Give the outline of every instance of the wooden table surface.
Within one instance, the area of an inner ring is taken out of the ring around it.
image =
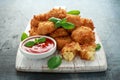
[[[0,80],[45,80],[49,79],[50,80],[120,80],[120,51],[120,24],[120,0],[0,0]],[[47,10],[52,8],[55,6],[66,6],[68,10],[77,9],[81,11],[81,16],[84,17],[91,18],[94,22],[97,31],[100,37],[104,47],[105,52],[107,57],[108,67],[107,71],[103,72],[93,73],[68,73],[64,74],[56,73],[33,73],[17,72],[15,69],[15,65],[16,55],[20,40],[21,34],[25,29],[28,23],[28,22],[34,14],[36,14],[47,11]]]

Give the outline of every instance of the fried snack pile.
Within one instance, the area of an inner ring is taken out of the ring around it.
[[[54,7],[53,9],[46,13],[37,15],[34,15],[33,20],[32,18],[30,25],[31,23],[31,28],[29,32],[30,34],[30,36],[39,35],[45,35],[53,37],[56,40],[57,44],[57,48],[61,53],[61,54],[65,60],[70,61],[71,61],[76,57],[74,56],[79,55],[81,59],[90,60],[94,60],[95,50],[96,46],[95,41],[95,34],[93,30],[94,30],[94,25],[91,19],[84,18],[80,18],[82,17],[78,15],[67,14],[67,11],[61,8],[55,9]],[[48,20],[50,18],[53,17],[61,19],[65,18],[67,21],[68,22],[69,22],[75,25],[76,26],[72,29],[65,29],[61,27],[57,28],[54,23]]]

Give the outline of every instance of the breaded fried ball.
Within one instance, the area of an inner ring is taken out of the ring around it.
[[[52,17],[61,18],[59,19],[65,18],[67,13],[65,9],[59,8],[54,8],[48,12],[48,18]]]
[[[94,25],[92,20],[87,18],[81,18],[80,20],[81,26],[85,26],[91,28],[93,31],[94,29]]]
[[[66,30],[62,28],[59,28],[57,29],[52,33],[49,35],[54,38],[56,37],[60,37],[67,36],[69,35],[67,31]]]
[[[65,46],[65,44],[70,43],[72,41],[70,37],[68,36],[64,37],[56,37],[55,39],[57,43],[57,47],[59,51],[60,50],[64,47],[62,46]]]
[[[80,45],[87,44],[89,44],[95,42],[95,35],[93,31],[92,33],[92,30],[88,27],[83,26],[81,27],[80,27],[76,29],[73,31],[71,36],[74,41],[79,42]]]
[[[66,18],[68,22],[70,22],[74,24],[76,28],[77,27],[80,27],[81,25],[80,20],[80,16],[79,15],[75,15],[67,14]]]
[[[61,8],[60,8],[56,9],[58,8],[53,8],[53,9],[46,13],[37,15],[34,15],[34,18],[40,21],[45,21],[52,17],[60,18],[61,19],[66,17],[66,10],[65,10]]]
[[[81,50],[79,54],[81,58],[81,59],[88,60],[94,60],[95,53],[96,45],[97,44],[94,43],[90,44],[86,44],[81,46]]]
[[[55,27],[54,23],[49,21],[42,21],[44,22],[39,22],[37,32],[39,35],[43,35],[48,34],[54,31],[55,31],[56,28]]]
[[[79,15],[75,15],[67,14],[66,18],[68,22],[70,22],[74,24],[75,24],[75,28],[77,28],[81,26],[85,26],[91,28],[93,31],[94,29],[94,25],[91,19],[83,18],[82,19]]]
[[[78,42],[70,42],[72,43],[68,43],[62,48],[61,53],[64,59],[68,61],[72,61],[75,57],[77,53],[81,51],[81,48]]]

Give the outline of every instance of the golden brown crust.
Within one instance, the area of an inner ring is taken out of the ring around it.
[[[31,25],[31,27],[38,27],[38,25],[40,21],[37,20],[33,18],[30,23]]]
[[[94,25],[91,19],[83,18],[82,19],[79,15],[75,15],[67,14],[66,18],[68,22],[70,22],[74,24],[75,24],[75,28],[77,28],[81,26],[85,26],[91,28],[93,31],[94,29]]]
[[[51,10],[50,11],[48,14],[49,17],[47,18],[53,17],[60,18],[61,19],[66,17],[66,13],[67,14],[65,9],[60,8],[56,9],[54,8]]]
[[[94,29],[94,25],[92,20],[87,18],[81,18],[80,21],[81,26],[85,26],[91,28],[93,31]]]
[[[47,15],[46,13],[43,14],[34,15],[34,17],[33,18],[39,21],[47,21],[48,20]]]
[[[32,26],[29,32],[29,35],[32,36],[38,35],[37,31],[36,33],[37,29],[37,28],[33,26]]]
[[[49,21],[42,21],[44,22],[39,22],[37,30],[37,32],[39,35],[43,35],[48,34],[54,31],[55,31],[56,28],[55,27],[54,23]]]
[[[46,13],[37,15],[34,15],[34,18],[40,21],[45,21],[52,17],[60,18],[61,19],[66,17],[66,10],[62,9],[63,8],[59,8],[57,9],[53,8],[53,9]]]
[[[67,31],[66,30],[62,28],[59,28],[57,29],[49,35],[54,38],[57,37],[61,37],[68,36],[69,35]]]
[[[79,15],[75,15],[67,14],[66,18],[68,22],[70,22],[76,25],[74,26],[76,27],[80,27],[81,25],[80,20],[80,16]]]
[[[94,43],[90,44],[86,44],[81,46],[81,50],[79,54],[81,58],[81,59],[90,60],[94,60],[95,51],[96,45],[97,44]]]
[[[70,43],[72,41],[70,37],[68,36],[64,37],[59,37],[55,38],[56,42],[57,42],[57,46],[58,50],[61,50],[65,44]]]
[[[95,36],[93,31],[92,33],[92,30],[90,28],[82,26],[83,27],[80,27],[76,29],[73,31],[71,36],[74,41],[79,42],[80,45],[87,44],[89,44],[95,42]]]

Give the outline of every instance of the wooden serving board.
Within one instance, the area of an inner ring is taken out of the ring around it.
[[[79,56],[75,58],[72,62],[68,62],[64,60],[62,60],[62,64],[57,68],[53,70],[50,70],[47,66],[47,62],[48,60],[51,56],[44,59],[37,60],[31,59],[29,59],[23,56],[20,51],[18,47],[18,50],[16,58],[16,70],[18,71],[33,72],[62,72],[60,73],[69,72],[73,72],[71,73],[76,72],[74,73],[79,72],[94,72],[105,71],[107,69],[107,65],[106,56],[101,42],[95,30],[96,43],[100,43],[102,47],[101,48],[100,50],[96,52],[95,56],[95,60],[93,61],[88,61],[80,59],[80,57]],[[29,28],[30,30],[30,25],[28,25],[25,31],[28,35]],[[58,53],[58,51],[55,51],[57,52],[53,55],[57,55]]]

